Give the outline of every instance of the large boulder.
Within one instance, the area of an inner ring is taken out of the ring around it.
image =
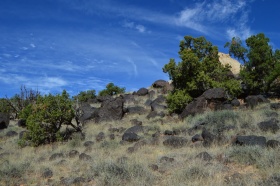
[[[88,121],[94,119],[94,118],[96,115],[98,111],[98,109],[93,107],[91,107],[89,103],[83,103],[80,107],[79,109],[80,115],[78,119],[82,124],[84,124]]]
[[[124,99],[122,97],[118,97],[116,98],[112,98],[103,102],[102,102],[101,106],[98,111],[98,113],[94,116],[95,118],[95,122],[106,121],[121,120],[124,114],[124,110],[123,107],[124,103]]]
[[[199,113],[203,113],[206,110],[207,106],[207,99],[206,101],[205,97],[199,97],[195,99],[190,103],[188,104],[180,115],[181,118],[184,118],[190,115],[194,115]]]
[[[169,84],[167,81],[163,80],[158,80],[156,81],[151,85],[155,88],[163,88]]]
[[[140,88],[136,93],[136,95],[140,96],[144,96],[148,94],[149,92],[149,90],[145,88]]]
[[[9,124],[10,120],[10,115],[7,113],[0,113],[0,130],[3,129],[7,128]]]
[[[206,98],[204,99],[211,100],[217,100],[226,101],[228,98],[228,96],[226,92],[223,88],[213,88],[208,90],[207,90],[201,95],[204,97]]]
[[[259,136],[252,135],[248,136],[237,136],[235,142],[235,144],[242,146],[247,146],[245,145],[254,146],[256,145],[264,147],[267,145],[266,142],[266,138],[262,136]]]

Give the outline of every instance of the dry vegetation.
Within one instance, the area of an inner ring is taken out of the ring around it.
[[[19,148],[17,144],[18,136],[6,137],[7,131],[14,131],[18,133],[24,129],[16,127],[16,122],[12,122],[8,128],[0,133],[0,185],[101,185],[183,185],[216,185],[273,185],[272,178],[269,183],[264,181],[273,177],[280,177],[280,148],[273,149],[254,146],[235,146],[230,143],[234,135],[262,135],[269,139],[280,140],[280,133],[261,132],[256,124],[269,119],[270,115],[276,111],[270,110],[269,105],[263,104],[253,110],[245,109],[241,110],[211,111],[181,121],[176,117],[167,116],[164,118],[146,119],[146,114],[140,115],[127,115],[120,121],[98,123],[88,123],[84,125],[85,139],[81,141],[81,136],[77,134],[73,136],[73,139],[66,142],[59,142],[38,147],[31,147]],[[206,148],[200,143],[192,143],[191,138],[196,134],[201,134],[201,129],[194,131],[189,130],[200,121],[207,121],[207,129],[214,132],[218,128],[222,126],[233,126],[235,127],[224,132],[226,144],[216,144]],[[137,119],[143,122],[145,129],[141,136],[147,143],[131,153],[127,149],[136,143],[120,143],[123,132],[114,132],[115,140],[109,138],[111,128],[128,128],[132,126],[130,120]],[[188,144],[181,148],[172,148],[164,146],[161,142],[167,137],[163,135],[163,131],[179,129],[183,132],[179,135],[188,138]],[[206,161],[195,157],[202,152],[208,152],[213,159]],[[146,100],[140,96],[135,102],[125,105],[142,105]],[[105,132],[105,139],[99,142],[95,141],[99,132]],[[161,131],[158,141],[151,143],[153,141],[152,134]],[[84,153],[89,156],[82,160],[74,152],[76,151],[80,154]],[[83,144],[88,141],[93,141],[93,145],[87,147]]]

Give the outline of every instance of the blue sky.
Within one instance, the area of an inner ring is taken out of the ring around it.
[[[218,46],[221,52],[228,52],[222,46],[234,36],[244,39],[251,35],[263,32],[270,38],[273,49],[280,48],[280,33],[279,14],[280,1],[275,0],[165,0],[35,0],[0,0],[0,97],[11,96],[19,92],[21,85],[25,85],[28,89],[36,89],[43,93],[59,93],[65,88],[72,96],[83,90],[94,89],[98,91],[104,88],[110,82],[122,87],[126,87],[127,92],[150,86],[156,79],[163,79],[168,80],[168,76],[162,72],[162,67],[172,58],[178,59],[178,46],[184,35],[199,36],[205,36],[207,40]]]

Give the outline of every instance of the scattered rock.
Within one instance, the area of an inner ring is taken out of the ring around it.
[[[79,156],[80,153],[76,150],[71,150],[68,155],[70,158],[74,158],[78,156]]]
[[[127,113],[130,114],[136,114],[141,115],[147,113],[146,109],[144,107],[138,106],[134,106],[132,107],[128,107],[127,109]]]
[[[149,165],[149,169],[150,167],[153,171],[157,171],[159,169],[158,165],[154,164],[150,164],[152,165]]]
[[[18,133],[14,131],[9,131],[6,133],[6,137],[13,137],[18,135]]]
[[[128,147],[127,151],[128,153],[132,153],[136,151],[135,150],[134,147]]]
[[[260,129],[261,130],[265,132],[269,131],[273,133],[275,133],[279,130],[278,121],[274,118],[273,118],[268,121],[261,122],[257,124]]]
[[[94,142],[92,141],[88,141],[84,142],[83,146],[86,147],[90,147],[94,145]]]
[[[131,142],[135,142],[140,140],[140,137],[135,133],[129,132],[131,133],[124,133],[122,137],[123,142],[124,141]]]
[[[276,148],[280,147],[280,142],[276,140],[268,140],[266,145],[268,145],[266,146],[272,148]]]
[[[206,101],[205,97],[197,97],[199,98],[195,98],[192,102],[188,104],[180,115],[180,118],[184,118],[188,116],[197,114],[202,113],[206,110],[207,106],[207,99]]]
[[[214,88],[207,90],[202,94],[202,98],[203,97],[208,100],[215,100],[226,101],[228,98],[228,96],[226,92],[223,88]]]
[[[174,134],[173,131],[167,130],[165,130],[164,133],[164,135],[173,135]]]
[[[129,128],[124,132],[127,133],[136,133],[136,134],[144,132],[144,127],[140,125],[136,125],[138,126],[134,126]]]
[[[145,88],[140,88],[136,93],[136,95],[140,96],[144,96],[148,94],[149,92],[149,90]]]
[[[164,156],[160,158],[159,162],[162,163],[170,163],[174,162],[174,158],[166,157],[168,156]]]
[[[249,136],[237,136],[236,139],[235,144],[243,146],[245,145],[249,145],[253,146],[254,145],[258,145],[264,147],[266,146],[266,138],[262,136],[259,136],[251,135]]]
[[[7,128],[9,124],[10,120],[10,115],[7,113],[0,113],[0,130],[3,129]]]
[[[212,134],[208,131],[207,130],[203,130],[202,134],[201,135],[204,141],[203,140],[203,145],[206,147],[208,147],[212,145],[215,141],[216,140],[216,136]]]
[[[192,142],[203,141],[203,139],[201,135],[197,134],[192,137]]]
[[[267,103],[269,102],[264,96],[260,95],[253,95],[249,96],[245,98],[245,102],[247,105],[247,107],[253,108],[257,106],[258,104],[263,103]]]
[[[110,140],[114,140],[115,138],[115,134],[110,134],[109,136]]]
[[[98,133],[98,135],[96,137],[96,141],[99,142],[105,139],[105,134],[102,132]]]
[[[280,109],[280,103],[271,103],[270,106],[270,108],[276,110]]]
[[[163,140],[163,145],[166,146],[176,148],[180,148],[186,145],[187,143],[187,139],[183,137],[171,136],[169,138],[164,141]]]
[[[235,100],[234,98],[231,102],[231,105],[235,107],[239,107],[240,105],[240,104],[239,100],[235,98]]]
[[[17,123],[18,127],[20,127],[25,128],[26,126],[26,119],[19,119]]]
[[[51,169],[47,168],[43,171],[43,172],[41,176],[41,177],[46,179],[47,178],[51,178],[53,175],[53,173]]]
[[[196,157],[196,158],[201,159],[205,161],[209,161],[213,159],[207,152],[203,152],[199,153]]]
[[[87,161],[92,159],[91,156],[88,155],[84,153],[82,153],[79,155],[79,159],[82,160]]]

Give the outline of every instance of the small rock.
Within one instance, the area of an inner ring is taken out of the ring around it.
[[[163,145],[166,146],[176,148],[180,148],[186,145],[187,143],[187,139],[183,137],[171,136],[169,138],[164,141],[163,140]]]
[[[173,131],[167,130],[165,130],[164,135],[173,135]]]
[[[276,140],[271,140],[267,141],[267,147],[273,148],[277,148],[280,147],[280,142]]]
[[[68,155],[71,159],[72,158],[79,156],[80,153],[76,150],[71,150]]]
[[[270,132],[275,133],[279,130],[278,121],[274,118],[270,119],[272,120],[261,122],[257,124],[260,129],[265,132],[270,131]]]
[[[20,127],[25,128],[26,126],[26,119],[19,119],[17,123],[18,127]]]
[[[102,132],[100,132],[96,137],[96,141],[99,142],[105,139],[105,134]]]
[[[110,140],[114,140],[115,138],[115,134],[110,134],[109,136]]]
[[[18,135],[18,133],[14,131],[9,131],[6,133],[6,137],[13,137]]]
[[[174,158],[166,157],[168,156],[164,156],[160,158],[159,162],[162,163],[172,163],[174,160]]]
[[[152,164],[148,166],[154,171],[157,171],[159,169],[158,165],[154,164]]]
[[[135,142],[140,140],[140,137],[135,133],[124,133],[122,137],[123,142],[124,141],[131,142]]]
[[[79,155],[79,159],[82,160],[83,160],[87,161],[92,159],[91,156],[88,155],[84,153],[82,153]]]
[[[90,147],[94,145],[94,142],[92,141],[88,141],[84,142],[83,146],[84,144],[84,147]]]
[[[264,147],[266,146],[266,138],[262,136],[258,136],[253,135],[249,136],[237,136],[236,139],[235,144],[243,146],[246,145],[258,145]]]
[[[203,139],[201,135],[197,134],[196,135],[192,137],[192,142],[203,141]]]
[[[44,170],[41,176],[41,177],[46,178],[51,178],[53,175],[52,169],[51,171],[48,167],[47,169]]]

